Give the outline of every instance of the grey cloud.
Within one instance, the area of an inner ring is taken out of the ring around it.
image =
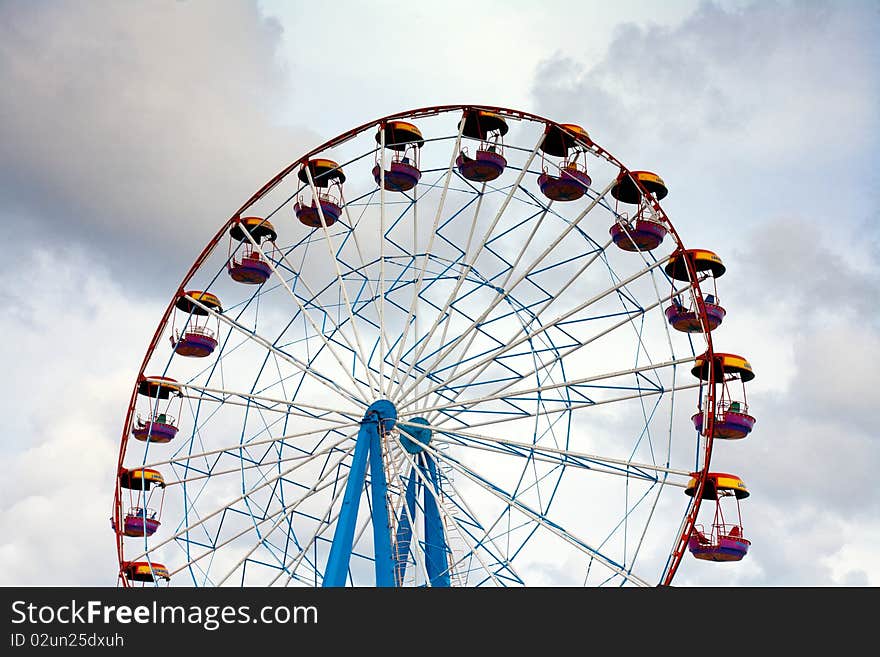
[[[283,127],[287,119],[280,113],[294,91],[275,55],[283,31],[277,22],[262,17],[254,2],[232,3],[219,12],[211,2],[86,3],[7,2],[0,5],[0,76],[7,90],[0,97],[0,140],[5,145],[0,160],[0,192],[5,222],[25,228],[21,234],[58,244],[73,241],[93,248],[96,257],[132,282],[149,278],[152,286],[175,284],[222,221],[283,166],[320,140],[304,129]]]
[[[853,320],[878,325],[877,309],[880,299],[880,255],[869,247],[873,237],[875,246],[877,229],[837,223],[835,232],[839,241],[830,243],[808,227],[803,220],[781,217],[756,226],[748,235],[748,239],[733,250],[731,259],[737,263],[719,284],[727,290],[726,297],[743,306],[747,305],[765,310],[772,307],[788,311],[788,323],[793,330],[801,330],[806,325],[827,323],[829,318],[844,315]],[[869,246],[860,263],[857,259],[864,246]]]
[[[729,266],[718,286],[729,316],[715,334],[716,346],[750,357],[758,378],[748,389],[750,409],[759,420],[752,435],[743,442],[719,442],[713,455],[713,469],[741,474],[753,493],[742,505],[745,530],[754,543],[745,561],[733,567],[685,560],[676,583],[732,585],[859,585],[878,580],[872,563],[847,562],[840,572],[829,565],[840,555],[871,551],[880,499],[872,483],[880,460],[875,440],[877,399],[871,366],[880,355],[877,306],[880,301],[880,235],[868,211],[877,201],[875,161],[879,79],[876,73],[880,11],[868,3],[769,3],[730,8],[707,2],[680,24],[668,26],[632,23],[619,27],[604,58],[587,62],[570,48],[544,60],[532,88],[540,113],[582,123],[596,140],[633,168],[656,168],[671,187],[664,205],[687,244],[716,250]]]
[[[707,2],[681,24],[672,26],[623,24],[615,33],[606,56],[598,62],[579,63],[574,52],[557,53],[540,64],[532,92],[540,108],[553,116],[570,115],[573,107],[587,124],[600,128],[609,147],[655,151],[671,148],[687,151],[711,135],[724,140],[720,145],[737,154],[766,157],[769,153],[796,164],[798,157],[811,151],[821,151],[824,156],[860,146],[864,127],[877,124],[873,109],[878,96],[878,82],[874,71],[876,59],[877,11],[867,4],[814,3],[809,5],[766,2],[729,10]]]

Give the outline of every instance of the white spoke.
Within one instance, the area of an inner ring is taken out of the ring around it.
[[[207,478],[220,476],[230,474],[239,474],[244,470],[259,468],[269,468],[274,467],[282,463],[301,460],[309,458],[312,454],[306,453],[301,455],[280,458],[276,458],[268,462],[264,462],[265,457],[258,462],[247,465],[241,465],[225,470],[215,470],[183,479],[174,480],[165,482],[166,489],[173,486],[192,482]],[[346,437],[337,443],[337,446],[350,438]],[[191,458],[197,458],[199,455],[195,455]]]
[[[140,468],[154,468],[162,465],[178,463],[225,452],[231,452],[237,450],[309,436],[321,433],[337,432],[342,429],[358,426],[360,422],[351,422],[329,427],[323,427],[303,432],[294,433],[281,436],[230,445],[192,454],[188,454],[142,465]],[[349,438],[344,438],[341,442]]]
[[[549,210],[552,205],[552,201],[541,213],[539,218],[534,224],[532,231],[526,240],[524,241],[519,253],[511,266],[506,278],[499,287],[504,291],[509,280],[541,226]],[[464,335],[469,333],[469,337],[461,350],[461,354],[460,358],[451,369],[448,378],[454,377],[456,371],[469,352],[471,347],[479,334],[479,322],[482,320],[477,320],[470,328],[465,330]],[[483,317],[487,316],[496,305],[493,300]],[[505,297],[502,295],[496,295],[496,300],[500,301]],[[445,338],[445,331],[441,338],[441,346]],[[438,358],[436,364],[442,363],[442,358]],[[416,386],[412,390],[417,392]],[[428,402],[426,397],[425,406]]]
[[[381,393],[381,382],[374,383],[369,366],[364,359],[365,351],[359,333],[346,287],[344,283],[336,254],[337,252],[329,231],[320,198],[311,173],[311,167],[307,165],[303,168],[306,172],[309,184],[322,226],[329,255],[335,267],[336,277],[343,296],[357,346],[357,350],[353,349],[342,331],[337,326],[337,330],[362,363],[372,391]]]
[[[458,292],[470,268],[464,267],[460,272],[456,281],[455,287],[448,297],[429,330],[422,345],[418,345],[413,351],[413,357],[404,377],[399,380],[393,394],[398,396],[403,383],[409,378],[425,347],[432,337],[443,317],[447,316],[441,338],[440,345],[444,342],[450,316],[446,315],[451,304],[455,299]],[[463,251],[463,259],[467,261],[485,193],[486,183],[484,183],[478,196],[465,247]]]
[[[446,198],[453,173],[456,158],[461,146],[461,140],[464,127],[464,119],[459,124],[459,129],[447,169],[443,188],[435,215],[429,240],[422,261],[422,266],[419,272],[417,280],[414,286],[412,299],[406,320],[403,325],[404,329],[399,344],[389,387],[389,392],[399,371],[398,365],[402,357],[404,347],[408,334],[411,320],[418,317],[416,310],[417,303],[422,286],[429,259],[433,249],[434,240],[445,205]],[[417,234],[414,232],[413,249],[413,259],[417,254]],[[414,342],[414,347],[418,347],[418,332],[416,331]],[[414,231],[417,227],[414,216]],[[413,208],[415,214],[416,203]]]
[[[318,492],[324,488],[337,483],[337,480],[332,481],[321,487],[321,485],[336,469],[349,454],[353,452],[355,446],[352,446],[340,459],[333,468],[326,468],[324,474],[316,480],[309,490],[298,499],[280,510],[277,514],[279,517],[265,535],[259,539],[255,545],[215,584],[220,587],[259,547],[264,544],[278,526],[290,517],[302,502]],[[344,488],[344,485],[339,485],[340,489]],[[256,532],[256,524],[252,527]],[[270,503],[267,502],[267,509]]]
[[[485,529],[483,535],[476,543],[481,544],[488,540],[497,553],[497,556],[493,555],[503,567],[513,575],[521,584],[525,582],[520,576],[510,560],[504,556],[507,553],[496,543],[496,539],[489,534],[502,519],[503,513],[495,521],[491,526]],[[471,519],[482,528],[475,513],[467,502],[467,498],[460,493],[456,487],[451,477],[446,477],[446,483],[454,494],[457,502]],[[461,563],[464,559],[460,559],[455,564]],[[458,531],[465,531],[460,526]],[[491,556],[492,552],[487,551]]]
[[[248,239],[277,278],[297,306],[302,316],[308,321],[316,335],[320,338],[326,349],[328,349],[339,365],[341,369],[353,384],[365,400],[370,397],[369,392],[363,388],[361,383],[348,371],[348,367],[342,360],[322,330],[314,320],[304,306],[293,292],[290,286],[274,265],[248,230],[241,231]],[[337,331],[344,340],[348,343],[344,333],[337,326]],[[321,214],[322,223],[324,221],[323,214]],[[367,375],[369,378],[369,371],[366,367]],[[317,203],[320,211],[320,202]],[[356,354],[358,350],[352,349]],[[329,316],[329,312],[324,314]]]
[[[290,408],[296,408],[300,407],[326,413],[333,413],[341,416],[344,421],[349,421],[353,419],[351,415],[355,415],[357,411],[348,416],[337,409],[296,401],[291,401],[254,394],[228,390],[227,389],[206,387],[187,383],[177,383],[176,385],[184,389],[225,396],[220,400],[204,396],[196,396],[190,397],[202,401],[217,402],[223,404],[229,402],[229,398],[234,397],[280,405]],[[310,419],[337,422],[341,421],[336,419],[331,420],[323,416],[318,416],[305,413],[299,413],[286,409],[285,414],[303,417]],[[148,377],[144,380],[162,384],[162,379]],[[261,410],[272,410],[267,407]]]
[[[636,314],[629,316],[561,353],[520,377],[509,381],[489,394],[498,395],[523,379],[530,378],[559,362],[564,362],[564,359],[602,337],[625,325],[633,322],[635,318],[643,316],[663,303],[670,300],[675,296],[689,288],[685,287],[673,291],[673,293],[643,308]],[[453,391],[453,400],[457,399],[466,386],[457,391]],[[472,384],[479,372],[469,381],[468,385]],[[683,388],[673,388],[678,390]]]
[[[695,356],[688,357],[660,363],[641,366],[619,371],[595,375],[588,377],[512,391],[505,395],[491,395],[450,404],[425,408],[418,412],[432,412],[447,409],[451,407],[462,408],[469,408],[490,401],[500,401],[527,394],[537,393],[567,387],[572,387],[603,380],[678,365],[694,361]],[[414,413],[401,413],[403,417]]]
[[[478,374],[499,357],[520,345],[548,331],[577,313],[602,299],[606,296],[618,290],[625,285],[664,263],[667,257],[637,272],[620,283],[610,287],[587,300],[573,309],[558,316],[551,321],[518,338],[514,339],[505,344],[496,351],[464,369],[451,377],[447,377],[444,382],[430,389],[426,395],[447,386],[452,381],[460,378],[481,367]],[[411,400],[401,405],[403,409],[412,404]]]
[[[493,448],[459,440],[450,440],[434,435],[432,439],[479,449],[486,448],[498,453],[525,458],[533,458],[531,454],[525,455],[503,449],[505,446],[545,455],[555,455],[562,458],[544,458],[545,461],[570,467],[592,469],[593,465],[586,465],[578,460],[596,461],[641,470],[648,470],[660,473],[677,475],[690,478],[690,471],[676,469],[624,459],[618,459],[599,455],[499,438],[482,434],[429,425],[409,423],[401,420],[399,424],[416,428],[427,428],[439,434],[458,436],[476,441],[483,441],[496,444],[501,447]],[[611,474],[631,475],[632,473],[615,471]]]
[[[526,516],[588,556],[596,559],[612,571],[630,581],[642,586],[650,586],[646,581],[614,563],[597,550],[581,539],[566,531],[555,523],[550,523],[542,516],[514,498],[502,492],[496,487],[487,485],[484,479],[456,460],[450,458],[427,445],[422,444],[423,448],[441,459],[481,488],[506,503],[509,507],[513,507]]]
[[[643,398],[649,396],[663,394],[667,392],[698,388],[702,383],[695,383],[682,385],[660,390],[642,390],[633,394],[595,401],[572,403],[567,403],[560,408],[546,409],[532,413],[503,414],[500,418],[473,423],[466,423],[467,428],[474,428],[499,424],[507,422],[520,421],[527,418],[532,418],[541,415],[546,417],[553,414],[568,413],[576,410],[594,407],[612,403]],[[457,417],[452,415],[447,415],[433,426],[442,426]],[[453,402],[446,407],[436,409],[437,413],[453,408],[460,408],[461,404]],[[401,414],[401,417],[421,414],[422,410]],[[460,412],[466,412],[463,408]],[[404,423],[403,418],[400,423]]]
[[[318,484],[325,479],[325,474],[306,495],[287,506],[276,511],[255,522],[244,529],[202,553],[198,556],[188,561],[170,573],[172,576],[204,558],[215,553],[227,545],[252,531],[257,531],[258,527],[283,514],[279,522],[272,526],[272,531],[291,514],[301,502],[333,484],[333,481],[319,487]],[[232,572],[232,571],[214,585],[220,586]],[[261,538],[256,547],[263,543]],[[244,559],[236,566],[236,570],[244,560]],[[334,468],[327,471],[332,472]]]
[[[343,388],[331,377],[317,372],[313,366],[298,359],[280,350],[267,340],[244,326],[209,307],[192,297],[188,297],[188,300],[249,338],[296,367],[304,374],[308,375],[330,390],[355,403],[362,407],[366,405],[363,399],[359,398],[350,391]]]
[[[489,240],[494,230],[514,196],[545,138],[544,132],[539,139],[522,168],[514,184],[510,187],[510,191],[496,213],[494,218],[474,253],[460,275],[455,288],[444,306],[447,309],[455,299],[461,284],[471,270],[478,256]],[[440,313],[422,343],[422,348],[416,351],[412,357],[410,366],[403,380],[407,379],[430,341],[444,313]],[[397,397],[404,398],[417,385],[423,380],[424,374],[416,378],[415,383]],[[434,361],[440,363],[441,358]],[[426,372],[431,370],[427,367]]]
[[[157,544],[152,546],[150,550],[155,550],[171,542],[226,510],[254,493],[297,470],[304,465],[329,452],[337,449],[337,444],[315,453],[310,457],[253,487],[242,494],[171,536],[164,539]],[[339,464],[354,449],[354,445],[345,451],[340,459]],[[130,560],[135,561],[147,555],[149,552],[144,552]],[[339,442],[350,440],[351,435]]]
[[[457,338],[437,356],[416,381],[418,382],[425,377],[441,363],[471,331],[480,326],[489,315],[503,300],[508,298],[513,291],[553,250],[582,220],[607,194],[613,186],[613,180],[561,233],[519,276],[512,284],[508,284],[515,270],[516,264],[511,268],[506,277],[492,301],[479,317]],[[516,262],[523,256],[529,243],[524,244]],[[408,395],[415,386],[411,386],[404,391],[403,396]],[[604,252],[604,248],[599,253]]]
[[[350,235],[354,243],[361,265],[361,272],[370,295],[370,298],[378,300],[378,292],[374,288],[370,277],[367,272],[367,265],[358,238],[358,234],[357,227],[352,220],[347,204],[343,208],[350,231]],[[390,349],[390,344],[386,335],[380,334],[379,338],[383,340],[385,345],[386,349]],[[359,217],[358,223],[361,221]]]
[[[323,520],[307,543],[300,550],[269,583],[268,586],[272,586],[286,571],[289,575],[285,585],[289,583],[293,578],[302,560],[317,540],[332,524],[338,517],[342,509],[336,511],[331,517],[330,513],[336,503],[345,490],[346,486],[339,486],[328,505],[328,516],[326,520]]]

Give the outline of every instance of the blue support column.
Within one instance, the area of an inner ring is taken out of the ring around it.
[[[396,408],[388,400],[378,400],[368,408],[360,427],[340,512],[323,580],[323,587],[343,587],[347,579],[360,500],[365,481],[367,460],[370,459],[373,508],[372,513],[376,567],[376,586],[394,586],[394,564],[391,553],[390,527],[388,522],[387,487],[381,449],[381,435],[392,429],[397,418]]]
[[[448,559],[448,548],[442,522],[434,494],[425,486],[424,499],[425,521],[425,542],[426,568],[432,587],[447,587],[451,586]],[[427,473],[425,473],[425,466],[420,466],[426,475],[426,479],[431,482],[431,488],[439,494],[440,490],[440,482],[434,462],[429,454],[425,453],[421,455],[427,466]]]
[[[413,534],[410,519],[415,516],[416,483],[418,478],[414,472],[410,475],[407,485],[405,496],[405,507],[401,509],[396,537],[394,554],[396,563],[396,580],[398,586],[402,585],[408,564],[408,560],[410,552],[410,546]]]
[[[377,587],[395,587],[394,570],[394,562],[392,556],[388,506],[387,501],[387,485],[382,455],[381,440],[378,431],[374,429],[371,436],[370,459],[370,474],[372,498],[372,521],[374,540],[374,548],[376,583]]]
[[[375,433],[376,421],[369,422],[365,419],[361,424],[339,516],[323,580],[323,587],[345,587],[349,565],[356,522],[362,490],[364,485],[367,459],[371,440],[371,434]]]

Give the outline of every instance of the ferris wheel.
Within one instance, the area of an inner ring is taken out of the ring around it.
[[[705,561],[738,561],[748,552],[738,505],[749,493],[739,476],[708,470],[715,440],[744,439],[756,424],[745,399],[745,383],[755,375],[745,357],[715,351],[712,332],[726,319],[715,284],[726,268],[714,251],[686,248],[660,204],[668,190],[657,173],[629,169],[595,142],[584,128],[498,107],[456,105],[401,112],[357,127],[306,153],[270,180],[217,230],[172,295],[137,374],[122,433],[112,515],[120,585],[400,586],[669,585],[686,551]],[[698,523],[701,504],[708,500],[716,514],[706,526]]]

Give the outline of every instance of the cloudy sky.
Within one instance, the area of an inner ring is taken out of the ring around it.
[[[747,356],[757,372],[748,399],[759,422],[752,437],[716,452],[718,467],[742,474],[753,493],[742,509],[754,548],[736,568],[684,560],[675,583],[698,585],[880,585],[880,491],[873,478],[880,468],[876,421],[880,400],[872,379],[880,354],[880,230],[873,210],[878,201],[880,9],[875,2],[747,2],[455,1],[417,3],[404,13],[392,1],[315,3],[261,2],[50,2],[5,0],[0,7],[0,216],[7,240],[0,266],[0,349],[5,364],[0,519],[0,584],[113,584],[114,545],[108,525],[119,436],[132,380],[171,291],[218,225],[280,168],[330,137],[391,112],[436,104],[475,103],[515,108],[586,126],[595,140],[632,167],[658,171],[672,190],[663,206],[688,244],[714,249],[729,263],[722,290],[730,313],[715,347]]]

